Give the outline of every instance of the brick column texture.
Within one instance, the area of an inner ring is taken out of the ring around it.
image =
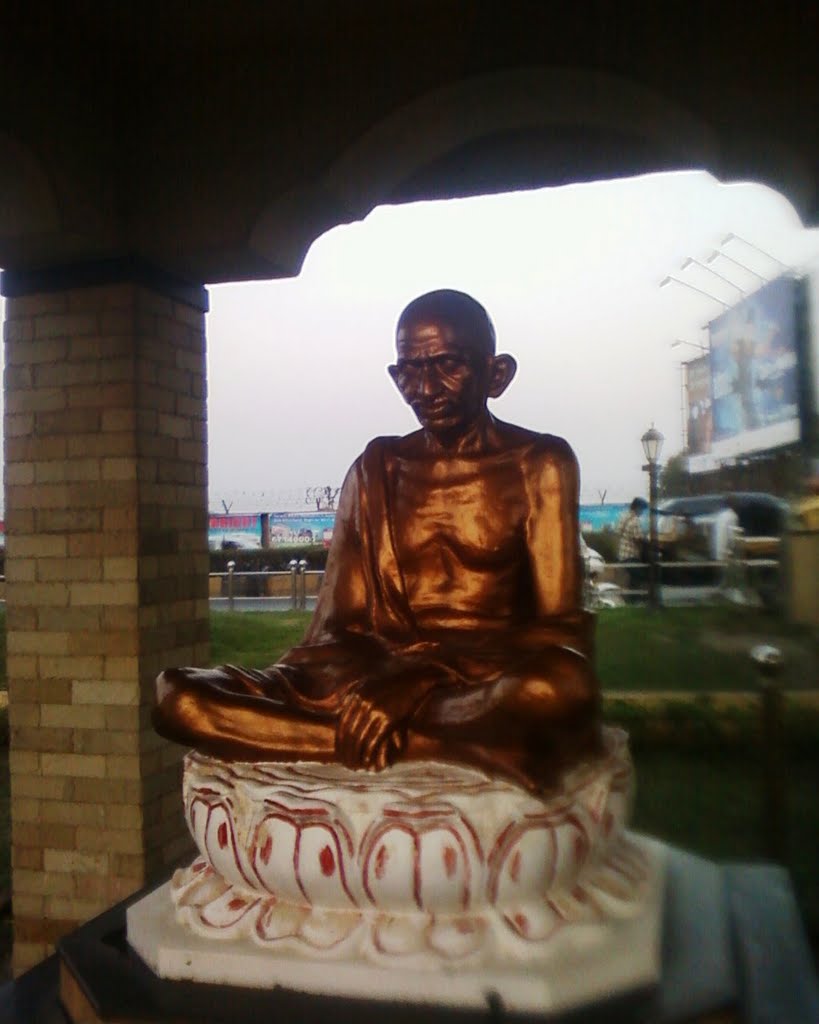
[[[204,313],[140,286],[120,284],[15,298],[7,301],[5,388],[7,667],[9,688],[13,907],[15,931],[14,970],[25,970],[51,952],[57,938],[158,876],[190,849],[181,809],[180,770],[182,750],[156,737],[150,723],[155,675],[166,665],[207,664],[208,644],[205,350]]]

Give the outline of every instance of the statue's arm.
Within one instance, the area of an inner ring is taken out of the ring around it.
[[[579,547],[579,467],[572,449],[563,439],[546,435],[535,446],[524,466],[528,509],[526,525],[526,536],[534,589],[536,620],[546,623],[573,622],[582,609],[582,571]]]
[[[324,643],[342,638],[346,632],[369,633],[369,620],[360,521],[360,459],[349,470],[342,487],[325,571],[315,611],[304,640],[305,644]]]

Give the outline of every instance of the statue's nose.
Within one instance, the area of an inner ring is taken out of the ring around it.
[[[440,380],[438,374],[433,366],[424,366],[421,371],[419,383],[419,390],[423,396],[427,396],[435,394],[440,390]]]

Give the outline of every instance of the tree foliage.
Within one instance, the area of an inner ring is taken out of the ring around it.
[[[687,466],[687,457],[682,451],[669,458],[660,473],[659,486],[660,498],[666,498],[687,495],[690,491],[690,476]]]

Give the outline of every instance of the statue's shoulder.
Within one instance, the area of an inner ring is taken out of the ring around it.
[[[419,429],[408,434],[400,436],[387,436],[374,439],[371,445],[376,445],[376,449],[382,457],[396,456],[402,458],[415,458],[424,452],[425,447],[423,430]]]
[[[369,441],[364,450],[356,461],[356,464],[371,465],[380,461],[398,451],[400,444],[404,439],[398,436],[379,436]]]
[[[534,455],[539,457],[548,458],[560,462],[576,462],[576,456],[570,444],[561,436],[549,434],[537,434],[532,449]]]
[[[576,463],[576,457],[569,443],[562,437],[547,433],[541,433],[518,426],[499,422],[498,424],[504,437],[505,444],[509,450],[519,450],[522,459],[536,465],[546,463],[562,465],[572,465]]]

